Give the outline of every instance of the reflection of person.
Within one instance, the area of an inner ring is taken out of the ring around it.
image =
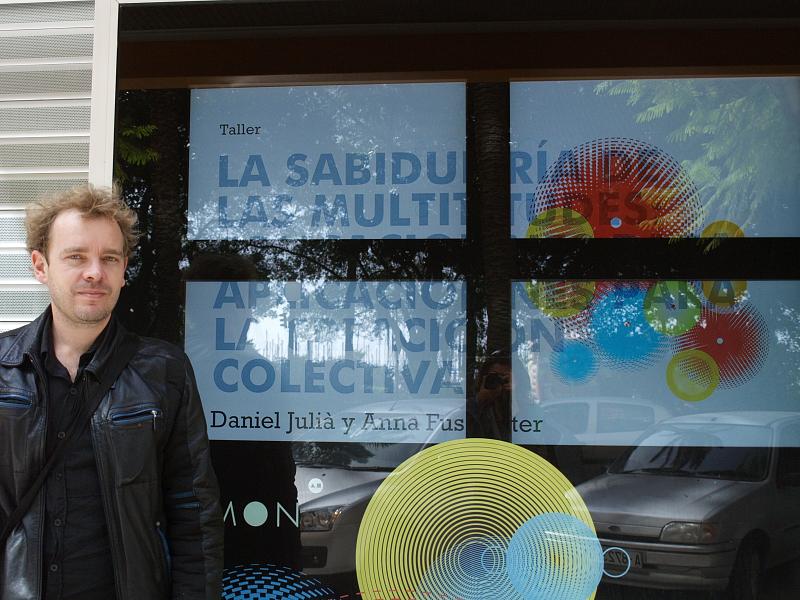
[[[223,502],[232,513],[225,520],[225,567],[254,563],[269,563],[301,569],[300,531],[285,515],[294,518],[298,499],[294,481],[296,470],[290,442],[215,440],[211,442],[213,463],[218,475]],[[244,281],[263,279],[256,267],[247,257],[207,253],[194,259],[184,273],[185,280],[208,281]],[[268,520],[259,527],[250,526],[242,517],[242,511],[250,502],[259,502],[267,508]],[[193,357],[206,355],[215,348],[191,348],[190,353]],[[239,331],[247,318],[242,316],[240,325],[231,326],[231,330]],[[280,510],[285,511],[278,527],[276,512]],[[256,353],[256,349],[249,346],[249,352]]]
[[[211,467],[205,421],[192,370],[184,353],[170,344],[129,334],[112,315],[124,282],[128,257],[136,242],[134,213],[110,190],[84,186],[29,206],[26,224],[35,277],[48,288],[53,302],[33,323],[0,336],[0,516],[2,527],[33,483],[49,455],[58,457],[35,500],[0,548],[0,597],[9,600],[40,598],[64,600],[128,600],[180,598],[219,599],[222,564],[222,521],[216,480]],[[117,353],[130,346],[137,348],[90,419],[87,414]]]
[[[510,441],[510,423],[512,395],[514,387],[512,380],[512,368],[510,359],[495,351],[480,366],[476,380],[476,387],[474,396],[468,403],[468,411],[469,431],[471,437],[483,437]]]

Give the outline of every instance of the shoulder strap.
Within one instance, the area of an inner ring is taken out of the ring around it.
[[[138,349],[138,338],[131,334],[126,334],[107,365],[99,386],[92,397],[87,398],[68,426],[65,437],[59,440],[35,480],[20,500],[18,504],[8,517],[0,535],[0,559],[4,554],[6,540],[21,521],[38,495],[53,468],[64,456],[70,445],[86,425],[104,397]]]

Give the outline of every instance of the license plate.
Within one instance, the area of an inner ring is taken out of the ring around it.
[[[627,572],[628,568],[639,569],[643,568],[644,558],[644,553],[638,551],[619,548],[619,547],[604,548],[604,566],[608,575],[613,576]]]

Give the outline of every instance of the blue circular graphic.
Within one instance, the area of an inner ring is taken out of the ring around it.
[[[223,575],[223,589],[221,600],[308,600],[312,599],[331,600],[337,597],[336,592],[318,581],[290,568],[268,564],[253,564],[245,566],[239,566],[226,570]]]
[[[603,557],[608,552],[614,550],[622,552],[625,556],[627,560],[627,566],[621,573],[617,574],[613,574],[603,569],[603,574],[611,578],[620,578],[626,575],[629,571],[631,567],[632,562],[630,556],[627,551],[622,548],[618,547],[609,547],[603,551]]]
[[[594,353],[591,348],[580,342],[574,341],[565,341],[561,350],[552,352],[551,357],[551,369],[560,379],[569,384],[584,384],[597,372],[597,361]]]
[[[603,571],[603,551],[596,534],[582,521],[573,516],[562,513],[544,513],[525,522],[514,534],[509,544],[507,559],[508,575],[515,589],[525,600],[586,600],[599,584]]]
[[[511,599],[518,598],[507,572],[506,543],[499,538],[487,537],[477,537],[457,544],[443,553],[430,565],[418,587],[416,597],[444,598],[466,600],[485,600],[489,598],[500,598]]]
[[[598,301],[591,318],[591,332],[602,357],[614,368],[638,368],[653,363],[668,344],[668,338],[655,330],[648,321],[645,315],[644,306],[646,291],[641,289],[614,288]]]

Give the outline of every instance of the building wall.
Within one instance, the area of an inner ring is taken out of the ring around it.
[[[113,105],[113,81],[103,67],[109,60],[114,64],[116,52],[105,51],[93,61],[99,40],[95,34],[98,17],[108,15],[95,15],[95,0],[52,0],[33,2],[0,0],[0,330],[7,330],[34,319],[49,302],[48,292],[33,277],[25,249],[24,206],[39,195],[54,192],[90,180],[100,183],[110,182],[110,154],[106,149],[111,136],[106,133],[113,128],[113,112],[104,114],[97,112]],[[95,100],[93,104],[93,75],[104,77],[95,88]],[[91,152],[103,154],[102,160],[92,159]],[[110,3],[101,0],[97,6],[105,10]]]

